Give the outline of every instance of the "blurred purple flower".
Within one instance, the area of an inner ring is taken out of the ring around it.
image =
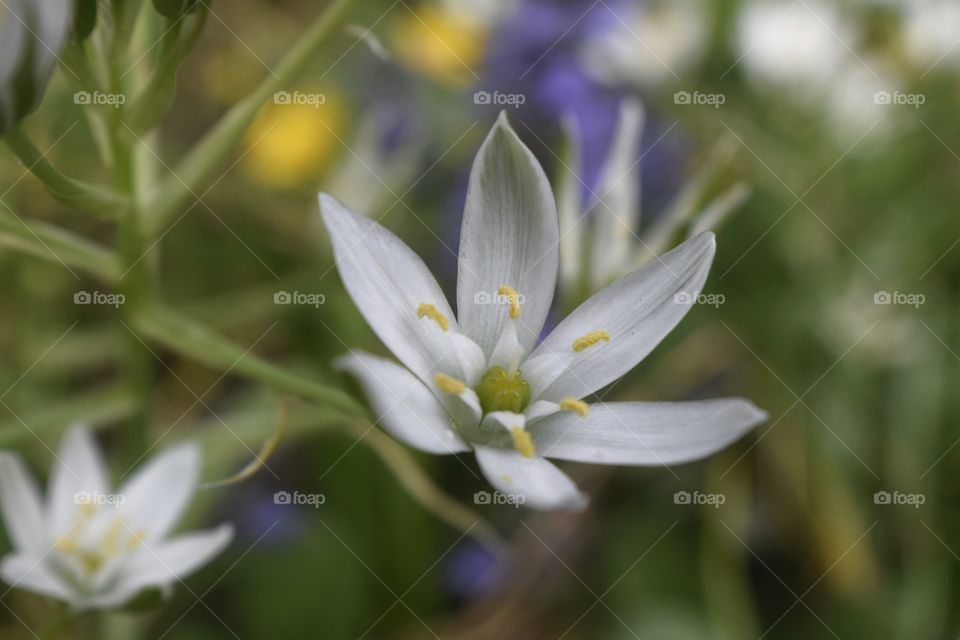
[[[474,600],[495,592],[505,581],[507,573],[504,566],[491,551],[473,542],[465,541],[452,552],[444,570],[444,582],[449,592],[460,601]]]

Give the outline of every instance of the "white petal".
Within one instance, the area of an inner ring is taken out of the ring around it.
[[[40,495],[36,485],[27,471],[23,462],[18,456],[0,452],[0,509],[8,535],[14,548],[18,551],[24,552],[43,553],[46,538],[43,509]]]
[[[547,457],[592,463],[653,466],[678,464],[706,457],[726,447],[767,418],[767,414],[746,400],[736,398],[670,403],[620,402],[592,404],[586,417],[565,411],[548,417],[529,426],[539,454]]]
[[[233,536],[233,526],[226,524],[215,529],[182,535],[168,540],[159,541],[139,549],[124,570],[124,575],[109,592],[88,601],[89,606],[105,608],[119,606],[127,602],[144,589],[150,587],[164,588],[184,580],[191,574],[211,560],[226,548]]]
[[[640,219],[639,159],[638,150],[644,123],[644,111],[641,101],[627,98],[622,104],[617,126],[608,156],[603,167],[597,192],[598,200],[591,207],[594,223],[591,256],[591,277],[594,288],[604,286],[630,269],[633,248],[637,241],[636,233]]]
[[[35,19],[33,32],[40,42],[36,44],[34,62],[37,84],[41,86],[45,85],[54,66],[68,29],[72,24],[72,3],[67,0],[39,0],[35,9],[38,14]]]
[[[502,113],[479,151],[472,168],[461,230],[457,292],[458,317],[464,332],[480,345],[488,356],[492,354],[505,322],[509,321],[509,306],[492,303],[500,286],[512,286],[523,298],[521,313],[517,319],[520,343],[528,350],[535,344],[552,303],[557,278],[559,230],[557,209],[547,178],[533,154],[519,139]]]
[[[22,589],[75,604],[79,601],[79,595],[55,574],[48,569],[46,564],[40,556],[20,554],[11,554],[3,557],[0,563],[0,576],[10,587]]]
[[[389,360],[354,350],[351,354],[337,359],[337,366],[357,377],[362,384],[381,427],[403,443],[422,451],[435,454],[450,454],[470,450],[452,426],[451,417],[432,391],[407,370]]]
[[[9,122],[13,118],[15,105],[15,96],[12,86],[16,72],[23,60],[25,36],[28,32],[12,13],[21,11],[20,2],[12,2],[8,1],[0,6],[0,132],[4,131]]]
[[[547,401],[539,400],[532,403],[525,409],[524,414],[526,422],[530,423],[560,411],[560,407],[557,403]]]
[[[590,298],[575,310],[551,333],[522,366],[536,399],[557,401],[565,397],[581,398],[616,380],[639,363],[679,322],[688,311],[697,297],[706,279],[715,251],[714,234],[704,233],[691,239],[640,269],[616,281]],[[595,331],[607,332],[611,340],[598,343],[579,352],[572,351],[575,340]],[[558,362],[570,363],[564,369],[553,365]],[[545,361],[551,362],[551,366],[542,366]]]
[[[68,528],[76,513],[78,503],[77,493],[105,494],[109,491],[108,473],[99,449],[89,429],[81,424],[67,430],[62,438],[56,461],[53,466],[48,494],[48,506],[47,513],[51,535],[56,538]]]
[[[523,505],[534,509],[545,510],[580,510],[586,507],[588,500],[578,489],[571,479],[553,464],[542,458],[527,458],[511,449],[483,446],[475,446],[478,462],[486,478],[500,492],[514,496],[523,496]]]
[[[520,414],[508,411],[494,411],[484,415],[481,427],[481,431],[489,442],[504,446],[511,447],[513,429],[518,428],[524,429],[526,422],[526,418],[524,414]]]
[[[494,350],[489,359],[488,367],[500,367],[509,372],[515,370],[521,362],[525,353],[525,349],[520,343],[517,331],[517,321],[508,321],[505,325]]]
[[[454,337],[459,331],[454,315],[441,289],[421,259],[403,242],[376,222],[352,211],[327,194],[320,194],[320,205],[323,219],[332,239],[337,267],[346,288],[357,307],[375,333],[399,360],[425,382],[429,382],[436,370],[464,380],[479,375],[483,360],[481,351],[474,345],[472,355],[469,341]],[[432,304],[449,322],[449,331],[443,331],[435,321],[427,317],[419,318],[416,313],[421,304]]]
[[[124,484],[118,493],[124,499],[120,506],[124,518],[133,530],[144,530],[147,542],[163,537],[173,528],[186,508],[196,489],[201,465],[201,455],[199,447],[194,443],[184,443],[170,448],[153,457]]]

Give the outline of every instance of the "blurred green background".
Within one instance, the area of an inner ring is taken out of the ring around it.
[[[295,400],[282,446],[253,480],[204,493],[193,514],[197,522],[233,521],[240,531],[230,550],[183,586],[163,610],[115,614],[105,623],[85,620],[87,637],[202,638],[641,638],[645,639],[956,638],[960,542],[955,473],[960,471],[958,373],[960,137],[960,17],[952,2],[643,2],[532,0],[355,2],[346,21],[292,92],[321,97],[312,104],[268,104],[219,178],[202,189],[155,249],[164,301],[266,359],[316,379],[346,385],[329,360],[354,346],[385,353],[342,290],[317,213],[316,191],[327,190],[386,224],[422,256],[451,295],[455,284],[458,230],[470,161],[501,107],[552,176],[559,171],[562,117],[575,117],[587,137],[582,180],[589,185],[609,144],[619,102],[629,94],[643,98],[649,122],[637,154],[643,177],[643,230],[668,205],[720,139],[733,139],[737,153],[711,181],[704,198],[744,179],[753,195],[718,232],[718,253],[705,293],[722,294],[722,305],[697,307],[647,360],[603,395],[609,399],[669,400],[741,394],[769,412],[770,419],[737,444],[706,461],[667,469],[568,467],[593,500],[583,514],[540,514],[507,506],[474,505],[472,494],[487,487],[463,467],[474,462],[413,454],[429,479],[502,532],[504,545],[492,551],[424,509],[365,439]],[[261,386],[155,346],[151,405],[145,409],[128,396],[121,356],[131,333],[113,307],[74,304],[74,294],[108,289],[48,256],[24,256],[5,235],[0,247],[0,388],[5,389],[0,444],[14,444],[42,471],[62,429],[80,417],[98,425],[105,442],[121,451],[125,423],[144,410],[163,442],[197,436],[206,444],[208,480],[225,477],[244,464],[276,422],[277,399]],[[166,168],[256,84],[320,11],[315,1],[216,2],[205,30],[184,65],[172,111],[148,142]],[[92,139],[68,77],[59,73],[25,129],[55,165],[70,174],[97,180]],[[111,227],[57,203],[10,153],[0,152],[1,198],[20,218],[57,224],[111,247]],[[0,636],[29,639],[52,605],[26,592],[9,591],[0,598]],[[277,490],[324,494],[320,507],[275,505]],[[274,304],[278,291],[323,294],[320,306]],[[676,504],[682,491],[723,496],[722,506]],[[496,105],[497,95],[523,98]],[[40,436],[23,438],[25,423]]]

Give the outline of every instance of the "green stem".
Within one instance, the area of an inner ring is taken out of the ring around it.
[[[54,640],[60,637],[74,618],[73,612],[69,607],[64,605],[42,632],[40,636],[41,640]]]
[[[46,185],[54,197],[72,206],[105,219],[115,219],[118,213],[126,204],[126,200],[116,192],[101,186],[88,184],[66,176],[53,167],[20,127],[14,127],[6,132],[4,139],[8,146],[25,167]]]
[[[135,131],[145,131],[155,126],[168,110],[175,95],[178,69],[183,61],[193,48],[205,25],[208,10],[205,6],[197,11],[175,21],[168,20],[159,47],[156,65],[147,84],[135,99],[130,109],[129,126]],[[184,22],[188,30],[183,34]]]
[[[482,517],[442,491],[424,472],[420,465],[415,461],[406,447],[368,423],[350,422],[345,425],[348,432],[373,450],[400,481],[406,490],[422,505],[443,521],[456,528],[467,533],[482,544],[495,551],[502,546],[502,539],[498,532]]]
[[[241,375],[261,382],[278,391],[289,393],[315,401],[353,416],[367,416],[367,411],[363,405],[341,390],[321,384],[310,379],[287,371],[261,359],[211,331],[203,325],[158,306],[139,312],[134,319],[134,329],[148,338],[173,350],[213,367],[228,371],[234,371]]]
[[[346,10],[353,0],[334,0],[275,68],[252,93],[232,107],[189,153],[166,181],[162,184],[155,201],[151,203],[150,209],[153,213],[151,233],[155,234],[192,196],[202,183],[210,179],[213,173],[237,145],[263,105],[279,90],[299,77],[314,58],[317,51],[345,16]]]
[[[114,179],[117,190],[126,195],[128,205],[119,223],[117,239],[118,250],[123,270],[118,286],[125,297],[122,314],[128,325],[132,324],[138,310],[148,305],[156,290],[157,268],[157,257],[149,251],[149,241],[143,232],[143,181],[141,141],[126,126],[126,107],[122,105],[111,113],[108,130],[112,154]],[[150,446],[149,417],[153,394],[154,366],[153,356],[137,337],[124,328],[120,330],[125,346],[126,375],[132,393],[138,400],[138,412],[131,418],[127,446],[128,454],[131,460],[137,460]],[[127,86],[132,86],[136,79],[134,74],[124,77],[124,55],[132,29],[133,19],[132,8],[117,0],[113,0],[114,15],[118,25],[111,44],[110,71],[111,92],[123,95]]]
[[[42,406],[27,409],[18,413],[18,417],[0,423],[0,447],[9,447],[25,440],[41,436],[47,441],[54,441],[56,436],[71,424],[79,422],[89,425],[95,428],[124,419],[136,410],[136,401],[125,384],[119,383],[114,385],[94,390],[86,390],[74,396],[63,399],[54,397],[47,400]]]
[[[116,257],[107,250],[79,236],[44,222],[27,222],[20,219],[5,205],[0,204],[0,245],[56,263],[88,272],[107,282],[115,282],[120,276],[120,264]]]

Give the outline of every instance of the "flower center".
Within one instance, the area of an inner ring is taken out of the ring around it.
[[[141,544],[146,535],[144,531],[131,531],[120,516],[115,516],[99,534],[90,535],[94,517],[99,515],[95,505],[83,504],[70,530],[56,540],[54,546],[59,552],[73,559],[87,576],[94,576],[110,560],[120,554],[134,550]]]
[[[531,389],[527,381],[523,379],[518,369],[509,375],[502,367],[493,367],[487,371],[474,389],[478,397],[480,405],[484,413],[489,413],[495,411],[509,411],[515,413],[522,413],[529,403],[531,398]]]

